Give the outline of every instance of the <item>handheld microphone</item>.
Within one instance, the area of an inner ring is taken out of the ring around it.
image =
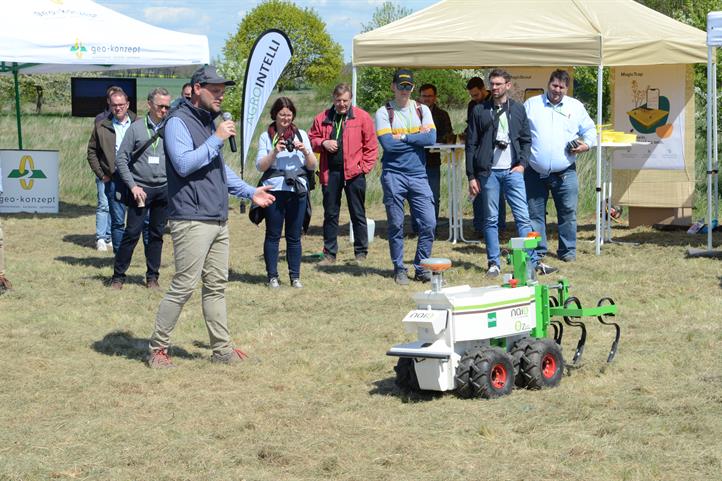
[[[229,141],[230,147],[232,152],[237,152],[237,147],[236,142],[235,135],[233,135],[229,137]],[[230,112],[224,112],[222,115],[223,121],[232,120],[232,116]]]

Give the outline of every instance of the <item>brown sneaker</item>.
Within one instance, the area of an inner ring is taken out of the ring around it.
[[[335,264],[336,262],[336,257],[332,255],[324,253],[323,258],[318,264],[320,266],[331,266]]]
[[[12,290],[12,285],[10,281],[3,275],[0,275],[0,294],[8,290]]]
[[[211,363],[231,364],[235,364],[247,359],[248,359],[248,355],[239,349],[235,348],[234,349],[224,354],[217,353],[213,353],[211,357]]]
[[[121,290],[123,287],[123,283],[121,280],[117,279],[112,279],[110,284],[110,288],[116,290]]]
[[[176,367],[172,362],[167,350],[168,349],[159,349],[155,350],[152,350],[150,355],[148,359],[148,365],[150,368],[157,369],[174,368]]]
[[[154,290],[159,290],[161,289],[157,279],[148,279],[146,282],[146,288]]]

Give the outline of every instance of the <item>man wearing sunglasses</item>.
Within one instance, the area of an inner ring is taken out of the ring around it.
[[[136,120],[125,135],[116,158],[116,168],[122,180],[130,191],[127,201],[127,225],[114,264],[114,271],[110,286],[114,289],[122,289],[126,277],[125,273],[130,265],[134,249],[142,232],[145,218],[148,217],[148,241],[145,247],[146,265],[146,287],[150,289],[159,289],[158,281],[163,242],[163,232],[165,227],[167,214],[167,185],[166,168],[163,141],[158,132],[163,119],[169,111],[171,96],[165,88],[157,88],[148,93],[148,114],[145,118]]]
[[[433,195],[428,182],[424,147],[435,144],[436,138],[436,129],[429,108],[410,99],[414,86],[413,74],[410,70],[400,69],[395,72],[391,88],[394,94],[394,99],[378,109],[375,115],[376,127],[376,134],[383,149],[381,182],[383,190],[387,215],[390,256],[394,267],[394,281],[400,285],[408,285],[409,281],[407,272],[403,262],[403,251],[404,201],[408,202],[413,223],[418,226],[418,238],[414,263],[415,271],[414,280],[425,282],[431,281],[431,274],[420,266],[421,260],[431,257],[436,222]]]

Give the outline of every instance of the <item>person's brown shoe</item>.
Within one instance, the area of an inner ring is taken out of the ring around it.
[[[8,290],[12,290],[12,285],[10,281],[3,275],[0,275],[0,294]]]
[[[324,253],[323,258],[318,264],[320,266],[331,266],[335,264],[336,262],[336,257],[329,254]]]
[[[158,279],[148,279],[146,282],[146,287],[149,289],[156,290],[160,290],[161,288],[157,280]]]
[[[235,364],[248,359],[248,355],[239,349],[235,348],[234,349],[224,354],[217,353],[213,353],[211,357],[211,363],[230,364]]]
[[[176,367],[172,362],[167,350],[168,349],[158,349],[156,350],[152,350],[150,355],[148,359],[148,367],[155,369],[161,369],[174,368]]]
[[[110,288],[116,290],[121,290],[123,287],[123,283],[121,280],[117,279],[112,279],[110,284]]]

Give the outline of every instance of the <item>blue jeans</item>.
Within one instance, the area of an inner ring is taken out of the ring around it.
[[[509,169],[492,170],[489,176],[478,175],[478,179],[484,208],[484,235],[487,248],[488,265],[495,264],[500,266],[500,250],[498,232],[499,195],[502,188],[507,202],[511,208],[519,237],[526,237],[532,230],[527,207],[523,173],[513,172]],[[534,266],[538,263],[538,256],[534,250],[528,253]]]
[[[576,258],[576,239],[577,223],[576,214],[578,199],[578,181],[575,164],[564,171],[559,173],[552,173],[549,177],[541,178],[539,174],[530,167],[525,170],[525,180],[529,213],[533,229],[541,234],[542,239],[537,251],[542,258],[547,252],[546,219],[546,206],[550,191],[557,211],[559,241],[557,255],[560,259]]]
[[[264,210],[266,226],[263,254],[268,278],[278,277],[279,245],[282,231],[285,223],[286,254],[290,278],[299,280],[302,250],[301,239],[302,229],[306,211],[307,201],[307,193],[299,194],[288,191],[273,191],[276,200]]]
[[[116,198],[116,186],[122,181],[115,173],[109,181],[104,184],[104,190],[109,212],[111,236],[113,245],[113,252],[117,253],[123,238],[125,223],[126,206]],[[97,217],[96,224],[97,226]]]
[[[483,233],[484,229],[484,214],[483,201],[481,196],[477,195],[472,202],[473,212],[473,226],[475,231]],[[506,204],[504,197],[503,186],[499,193],[499,212],[498,217],[500,230],[506,230]]]
[[[426,170],[428,181],[433,197],[436,223],[438,224],[440,201],[440,179],[441,177],[440,166],[431,166],[427,165]],[[418,234],[418,226],[414,218],[412,218],[412,229],[415,234]]]
[[[420,265],[421,260],[431,257],[431,253],[434,239],[434,230],[436,226],[433,203],[433,196],[426,177],[409,177],[399,173],[388,171],[383,171],[380,178],[383,191],[383,199],[387,215],[387,232],[389,244],[390,255],[395,271],[405,270],[403,259],[404,240],[403,236],[404,214],[404,201],[408,202],[410,207],[412,220],[418,227],[418,235],[416,252],[413,263],[417,272],[422,273],[423,269]]]
[[[105,185],[96,175],[95,179],[96,183],[97,195],[96,220],[96,241],[101,239],[107,242],[111,242],[111,227],[108,201],[105,192]]]

